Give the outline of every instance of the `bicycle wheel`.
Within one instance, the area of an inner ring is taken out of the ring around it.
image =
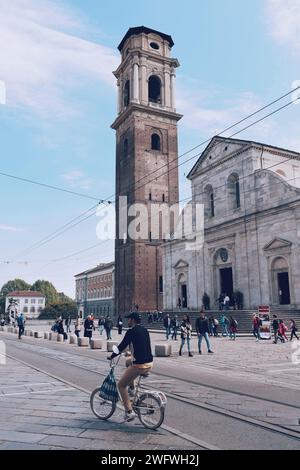
[[[137,413],[138,417],[140,421],[146,428],[154,430],[160,427],[164,420],[165,409],[158,397],[153,394],[149,393],[143,393],[139,398],[134,408]]]
[[[113,414],[115,411],[116,407],[116,403],[104,399],[99,396],[100,387],[97,387],[92,393],[90,399],[90,403],[91,409],[95,416],[100,419],[105,420],[109,419]]]

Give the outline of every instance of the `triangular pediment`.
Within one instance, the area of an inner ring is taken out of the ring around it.
[[[173,267],[175,268],[173,269],[177,269],[186,268],[190,265],[188,263],[183,260],[179,260]]]
[[[241,140],[222,137],[214,137],[205,149],[190,172],[187,177],[188,179],[192,179],[197,173],[207,166],[214,164],[228,156],[238,152],[252,145],[250,141]]]
[[[280,238],[276,238],[274,239],[266,245],[265,245],[264,249],[265,251],[277,249],[288,247],[289,247],[293,244],[291,242]]]

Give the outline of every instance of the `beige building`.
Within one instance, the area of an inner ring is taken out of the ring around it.
[[[188,175],[192,188],[192,200],[204,205],[205,218],[204,223],[204,244],[202,248],[194,251],[187,251],[185,242],[176,240],[164,244],[164,309],[175,309],[179,301],[184,308],[199,309],[202,305],[202,297],[205,292],[210,296],[211,307],[216,308],[216,300],[221,293],[226,293],[232,298],[235,291],[243,292],[245,309],[254,308],[260,305],[284,306],[300,309],[300,154],[292,151],[250,141],[214,137]]]

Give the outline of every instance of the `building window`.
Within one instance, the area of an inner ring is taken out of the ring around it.
[[[129,106],[130,100],[130,82],[131,81],[127,80],[124,87],[124,106],[127,107]]]
[[[25,299],[25,303],[28,303],[28,299]]]
[[[228,199],[228,206],[229,210],[232,210],[240,208],[241,204],[240,197],[240,187],[239,178],[238,174],[234,173],[229,176],[227,183]]]
[[[163,293],[163,276],[159,276],[159,292],[162,293]]]
[[[205,211],[205,216],[211,218],[215,216],[214,196],[214,194],[213,189],[211,185],[207,185],[205,188],[205,199],[204,203]]]
[[[23,310],[25,314],[26,313],[28,312],[28,308],[26,305]]]
[[[128,141],[127,137],[124,141],[124,158],[127,158],[128,156]]]
[[[151,137],[151,149],[153,150],[160,151],[161,149],[161,141],[160,137],[157,133],[153,133]]]
[[[31,307],[30,310],[31,313],[35,313],[35,307]]]
[[[35,299],[31,299],[31,304],[35,304],[36,302],[36,300]]]
[[[150,45],[151,48],[155,50],[159,50],[159,45],[155,42],[151,42]]]
[[[153,200],[152,199],[152,195],[153,194],[149,193],[149,201]]]
[[[161,103],[161,83],[160,78],[154,75],[149,78],[148,92],[149,94],[149,102],[157,103]]]
[[[165,194],[163,194],[162,197],[162,202],[165,202]]]
[[[39,299],[38,302],[39,304],[43,304],[43,299]]]

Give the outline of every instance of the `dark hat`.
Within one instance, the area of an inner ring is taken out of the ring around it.
[[[127,319],[131,319],[135,320],[136,323],[140,323],[141,321],[141,316],[140,314],[136,312],[133,312],[126,316]]]

